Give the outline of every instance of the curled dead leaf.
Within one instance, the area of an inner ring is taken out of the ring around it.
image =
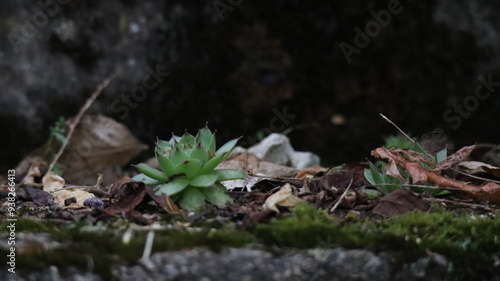
[[[42,180],[43,184],[43,190],[49,193],[56,198],[54,201],[58,204],[60,208],[85,208],[84,202],[88,199],[94,197],[94,194],[88,192],[80,189],[74,188],[68,189],[64,189],[65,183],[65,179],[55,173],[51,172],[45,175]],[[76,199],[76,203],[72,203],[68,206],[65,206],[65,201],[73,197]]]
[[[434,169],[434,171],[446,170],[451,168],[455,165],[466,160],[469,156],[475,147],[475,145],[470,145],[472,146],[466,146],[460,149],[454,153],[442,160]]]
[[[264,210],[272,210],[276,212],[280,212],[277,207],[294,207],[301,202],[303,202],[303,200],[292,194],[291,184],[287,183],[281,187],[279,191],[268,197],[263,206]]]
[[[372,151],[372,155],[378,158],[384,159],[388,161],[394,161],[405,169],[414,178],[414,182],[423,182],[426,176],[426,181],[433,184],[437,187],[445,187],[458,190],[462,193],[479,200],[485,200],[495,204],[500,203],[500,185],[490,182],[482,186],[476,186],[468,184],[451,179],[439,174],[433,170],[428,170],[424,168],[417,163],[410,160],[397,153],[396,150],[390,150],[384,147],[380,147]],[[467,155],[467,151],[473,149],[473,145],[465,148],[460,155],[454,158],[456,159],[447,163],[451,163],[457,159],[459,160]]]

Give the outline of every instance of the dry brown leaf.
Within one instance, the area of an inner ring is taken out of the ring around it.
[[[25,190],[28,195],[28,199],[32,200],[32,202],[39,206],[49,206],[54,200],[54,196],[53,196],[49,193],[34,187],[28,186],[24,188],[26,189]]]
[[[104,184],[108,185],[116,181],[121,174],[121,167],[126,164],[142,150],[148,147],[142,143],[130,132],[126,126],[110,118],[103,115],[84,115],[75,130],[64,153],[58,161],[61,165],[66,181],[72,184],[79,185],[94,185],[98,174],[104,174]],[[49,151],[56,152],[59,148],[61,144],[54,141],[51,146],[44,145],[34,150],[17,165],[16,171],[20,173],[26,171],[30,164],[36,160],[43,159],[50,162],[53,156],[46,153]]]
[[[458,166],[463,169],[465,169],[466,174],[467,173],[472,174],[480,172],[486,172],[498,178],[500,178],[500,168],[483,162],[475,161],[464,161],[460,163],[459,162]]]
[[[104,174],[104,184],[109,184],[115,181],[121,167],[126,164],[142,150],[148,147],[136,139],[126,126],[110,118],[103,115],[84,115],[75,130],[68,146],[60,161],[64,169],[64,174],[67,181],[73,184],[88,185],[94,184],[96,179],[97,174]]]
[[[318,174],[323,172],[323,173],[328,171],[330,169],[323,167],[318,166],[314,166],[308,168],[300,169],[295,176],[295,178],[301,179],[305,178],[309,178],[314,177]]]
[[[418,210],[427,211],[430,209],[430,205],[425,201],[421,198],[415,195],[410,191],[400,188],[402,189],[397,189],[381,198],[376,206],[374,207],[373,212],[375,214],[386,217],[391,217],[395,215],[402,215],[410,212],[414,210]]]
[[[434,168],[434,171],[446,170],[451,168],[455,165],[466,160],[469,156],[475,147],[475,145],[470,145],[472,146],[466,146],[457,151],[444,159]]]
[[[118,213],[126,213],[131,211],[140,203],[141,203],[146,193],[146,188],[144,183],[136,181],[130,178],[121,178],[116,182],[112,184],[110,190],[111,194],[109,207],[106,208],[102,211],[108,215],[112,215]]]
[[[253,154],[246,152],[241,153],[236,153],[231,155],[223,162],[216,167],[216,169],[240,169],[247,172],[247,178],[242,180],[226,181],[221,184],[230,190],[236,187],[246,187],[249,192],[251,188],[264,177],[276,178],[277,177],[294,177],[297,173],[298,170],[294,168],[283,166],[261,160]],[[260,177],[253,177],[254,175]]]
[[[268,197],[263,206],[264,210],[272,210],[276,212],[280,212],[277,207],[295,207],[298,203],[303,202],[303,200],[292,194],[291,184],[287,183],[281,187],[279,191]]]
[[[398,149],[393,149],[393,152],[401,154],[407,157],[410,161],[417,162],[421,162],[425,163],[430,166],[434,166],[434,162],[430,160],[424,155],[421,153],[410,150]]]
[[[46,174],[43,178],[43,190],[49,193],[56,198],[55,199],[54,202],[58,204],[60,208],[86,208],[83,202],[87,199],[94,197],[94,194],[88,192],[83,190],[74,188],[70,189],[63,189],[65,184],[65,180],[61,177],[53,172],[51,172]],[[65,206],[65,200],[66,200],[71,198],[75,198],[76,202],[69,205],[70,206]]]
[[[146,191],[147,195],[158,204],[158,206],[165,210],[167,212],[173,214],[177,214],[181,213],[181,211],[177,205],[169,196],[164,193],[160,195],[155,194],[152,186],[146,186]]]
[[[30,166],[26,175],[21,182],[25,185],[32,185],[36,183],[35,179],[40,177],[44,175],[47,171],[48,165],[45,161],[34,161]]]
[[[399,172],[397,165],[395,161],[389,160],[386,166],[386,174],[396,178],[403,179],[403,178]]]
[[[492,203],[500,203],[500,185],[490,182],[482,186],[476,186],[463,183],[446,177],[439,174],[432,170],[428,170],[422,167],[417,163],[413,162],[394,152],[394,150],[390,150],[384,147],[380,147],[371,152],[372,155],[378,158],[384,159],[388,161],[393,160],[399,165],[406,169],[406,170],[410,175],[415,176],[414,182],[421,182],[425,175],[427,181],[433,184],[437,187],[447,187],[457,189],[471,197],[480,200],[486,200]]]
[[[292,177],[296,175],[298,170],[290,167],[279,165],[265,161],[260,160],[258,157],[253,154],[246,152],[231,155],[223,162],[216,169],[241,169],[251,174],[256,174],[269,176],[274,177]]]
[[[492,168],[493,167],[483,167],[483,169],[487,172],[500,179],[500,168],[496,167]]]
[[[413,184],[422,184],[426,182],[427,182],[427,174],[422,171],[426,171],[417,163],[415,163],[411,162],[413,163],[409,163],[405,166],[406,170],[411,177],[412,178]]]

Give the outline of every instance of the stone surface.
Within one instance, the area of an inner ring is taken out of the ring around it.
[[[354,280],[380,281],[392,280],[396,281],[419,280],[461,280],[460,278],[446,279],[453,275],[453,266],[444,256],[436,255],[398,264],[397,257],[384,253],[375,253],[365,250],[349,250],[341,248],[329,249],[292,250],[284,251],[280,254],[272,254],[263,250],[246,248],[238,249],[230,248],[217,253],[201,249],[196,249],[173,252],[155,253],[150,257],[147,268],[141,265],[126,266],[117,265],[112,268],[112,275],[118,280],[148,280],[163,281],[174,280],[178,281],[189,280],[257,280],[261,281],[288,280],[309,280],[320,281],[334,280],[345,281]],[[14,281],[35,280],[39,281],[52,280],[93,280],[97,281],[102,279],[90,270],[86,273],[73,268],[61,269],[51,267],[41,272],[28,274],[9,274],[4,270],[0,271],[0,280],[10,280]],[[494,277],[486,280],[500,280]]]
[[[290,142],[290,139],[285,135],[277,133],[272,133],[257,144],[247,149],[240,147],[236,147],[233,151],[233,153],[248,152],[253,154],[262,160],[265,161],[280,165],[293,167],[299,169],[320,165],[320,157],[311,152],[301,152],[295,151]]]
[[[265,138],[257,144],[249,148],[247,151],[255,155],[262,160],[270,162],[275,164],[282,165],[290,165],[290,157],[294,152],[294,151],[287,136],[281,134],[273,133]]]
[[[290,155],[291,166],[297,168],[297,169],[301,169],[309,167],[318,166],[320,165],[320,157],[317,155],[311,152],[299,152],[295,151],[294,153]]]
[[[254,280],[268,281],[278,280],[389,280],[391,267],[387,255],[376,255],[368,251],[339,249],[323,250],[291,251],[280,256],[274,256],[267,252],[261,250],[247,249],[227,249],[217,254],[203,250],[158,254],[152,255],[151,260],[155,266],[153,270],[145,270],[141,265],[128,268],[120,267],[114,272],[123,280],[135,280],[139,278],[146,280]]]

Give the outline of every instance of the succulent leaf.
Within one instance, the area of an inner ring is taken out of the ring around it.
[[[171,147],[171,146],[170,142],[162,140],[158,140],[156,143],[156,147],[160,148],[162,149],[167,147]]]
[[[226,153],[228,154],[233,150],[236,145],[236,144],[239,139],[239,138],[235,139],[232,140],[226,143],[216,151],[216,155],[226,154]]]
[[[203,203],[205,200],[205,196],[198,188],[192,187],[187,187],[181,196],[179,201],[179,205],[184,209],[189,210],[195,210],[199,208]]]
[[[175,166],[179,165],[180,164],[189,159],[189,156],[183,151],[179,150],[175,150],[171,153],[170,158],[170,159]]]
[[[186,132],[186,133],[180,138],[179,143],[185,144],[183,145],[188,146],[194,147],[196,142],[196,138],[192,135]]]
[[[209,160],[209,155],[206,150],[202,147],[201,146],[197,146],[191,151],[190,156],[191,159],[197,159],[204,163]]]
[[[176,167],[176,174],[183,174],[187,177],[185,178],[191,179],[197,176],[199,173],[202,167],[201,161],[200,161],[196,159],[189,159],[191,160],[187,160],[180,164]]]
[[[200,172],[201,174],[205,174],[210,172],[216,168],[227,156],[223,154],[216,156],[207,161],[203,166]]]
[[[140,172],[149,177],[164,182],[168,180],[168,178],[163,172],[152,167],[144,163],[140,163],[134,166],[140,171]]]
[[[211,187],[218,179],[218,175],[214,173],[209,173],[211,174],[203,174],[198,176],[194,178],[190,181],[190,185],[197,187]]]
[[[215,151],[215,144],[216,146],[215,135],[206,127],[200,130],[199,131],[197,137],[198,138],[201,145],[205,150],[211,151]]]
[[[157,154],[156,157],[160,167],[164,173],[167,177],[170,177],[176,173],[176,169],[175,166],[169,158],[163,155],[159,154]]]
[[[174,195],[184,190],[189,184],[189,180],[187,178],[181,177],[183,178],[177,178],[167,183],[159,185],[155,188],[155,192],[158,193],[164,193],[170,196],[170,195]]]
[[[245,171],[238,169],[217,169],[213,171],[213,172],[218,175],[218,181],[222,181],[240,179],[245,178],[247,174],[246,173]]]
[[[179,142],[179,141],[181,137],[177,136],[172,133],[172,136],[170,140],[168,141],[173,145],[174,145]]]
[[[164,183],[164,181],[160,181],[149,177],[141,173],[137,175],[132,178],[133,180],[138,181],[144,182],[144,184],[149,185],[156,185]]]
[[[227,194],[227,191],[225,187],[220,184],[215,184],[213,187],[201,190],[204,194],[207,201],[220,207],[224,206],[227,202],[231,202],[233,201],[231,197]]]

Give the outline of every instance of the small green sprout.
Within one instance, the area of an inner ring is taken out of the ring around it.
[[[50,126],[50,133],[49,137],[44,146],[43,153],[43,158],[45,159],[52,160],[55,156],[59,147],[66,141],[66,134],[65,123],[66,121],[64,117],[59,117],[58,121],[55,121],[53,126]],[[52,170],[58,175],[62,175],[64,171],[60,162],[56,162]]]
[[[214,169],[230,155],[239,139],[233,139],[225,144],[216,151],[215,135],[206,127],[200,130],[196,136],[186,133],[181,137],[173,135],[169,141],[157,140],[155,152],[161,171],[142,163],[134,166],[142,173],[134,177],[136,181],[141,181],[148,185],[155,185],[154,191],[158,194],[165,193],[183,208],[187,210],[194,210],[200,207],[205,200],[218,206],[222,206],[233,200],[226,192],[226,188],[219,182],[224,181],[244,178],[246,174],[243,170],[233,169]]]

